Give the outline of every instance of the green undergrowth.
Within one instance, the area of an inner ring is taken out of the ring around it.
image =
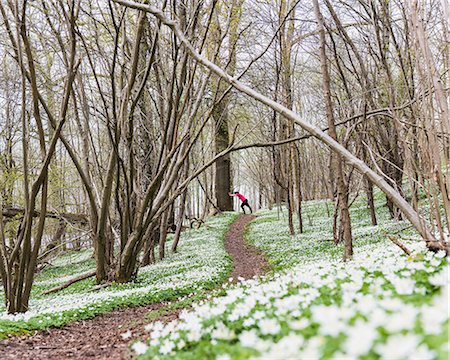
[[[106,288],[92,291],[95,283],[93,278],[80,281],[57,293],[42,296],[42,291],[62,283],[72,276],[93,268],[94,263],[91,254],[86,250],[76,254],[72,253],[64,255],[37,275],[30,302],[30,309],[26,314],[7,315],[4,307],[0,307],[0,338],[5,338],[9,335],[62,326],[74,321],[90,319],[96,316],[119,308],[145,305],[155,303],[173,301],[183,297],[184,304],[195,295],[218,287],[227,280],[231,271],[231,260],[225,250],[223,239],[230,225],[239,214],[233,213],[224,213],[223,215],[212,217],[199,229],[186,231],[182,235],[178,252],[174,254],[170,253],[171,240],[167,244],[167,256],[164,260],[140,269],[137,278],[132,282],[125,284],[114,283]]]
[[[354,258],[347,262],[342,262],[343,245],[334,245],[332,237],[333,205],[326,201],[304,202],[304,233],[293,236],[289,235],[286,210],[262,210],[246,230],[247,240],[265,253],[274,271],[261,279],[247,281],[228,287],[224,295],[193,306],[192,311],[182,314],[177,322],[165,324],[154,322],[146,326],[150,341],[135,341],[131,347],[140,359],[221,359],[371,359],[449,359],[448,332],[450,322],[448,308],[449,264],[442,251],[436,254],[426,251],[425,245],[407,222],[391,220],[382,194],[376,193],[378,226],[372,226],[365,199],[361,196],[352,203],[351,212],[354,243]],[[397,235],[411,250],[413,254],[409,257],[387,239],[387,235]]]
[[[145,321],[151,322],[161,317],[169,314],[174,311],[186,309],[192,305],[211,298],[221,296],[225,294],[225,290],[220,288],[219,289],[215,288],[210,291],[202,291],[195,293],[191,293],[190,295],[173,302],[171,302],[159,309],[152,311],[148,312],[145,316]]]
[[[274,270],[282,270],[296,265],[304,261],[312,261],[319,258],[324,254],[336,258],[342,257],[344,244],[334,245],[333,238],[333,203],[328,200],[316,200],[303,203],[303,233],[299,233],[297,216],[294,221],[296,235],[290,236],[287,220],[287,211],[283,206],[279,209],[262,210],[257,213],[258,217],[250,225],[248,231],[248,242],[265,253]],[[353,238],[353,245],[356,250],[360,247],[386,240],[386,235],[391,234],[412,237],[415,233],[408,222],[391,220],[382,193],[377,192],[375,198],[378,226],[372,226],[365,196],[357,196],[350,209]]]

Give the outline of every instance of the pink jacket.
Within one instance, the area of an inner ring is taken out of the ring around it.
[[[237,197],[243,202],[243,201],[247,200],[245,196],[239,193],[235,194],[232,194],[232,196],[236,196]]]

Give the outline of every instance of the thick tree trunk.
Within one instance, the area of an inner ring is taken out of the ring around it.
[[[233,183],[230,153],[218,159],[216,163],[215,184],[215,195],[219,211],[233,211],[233,199],[228,195],[233,189]],[[230,145],[229,132],[229,113],[228,109],[230,101],[230,94],[227,94],[219,103],[215,105],[213,112],[213,116],[215,123],[215,148],[216,154],[220,153]],[[229,73],[234,74],[236,67],[236,45],[238,38],[238,28],[241,18],[241,11],[243,0],[232,0],[230,14],[228,36],[228,49],[227,69]],[[222,37],[219,20],[215,18],[210,30],[213,40],[213,44],[219,49],[221,45]],[[223,81],[219,80],[215,92],[216,99],[219,99],[224,93],[227,86]],[[215,9],[219,14],[221,4],[219,3]]]
[[[233,201],[229,194],[232,190],[231,163],[230,153],[216,161],[215,182],[215,195],[218,208],[222,211],[233,211]],[[215,152],[217,154],[228,148],[229,144],[228,117],[226,106],[223,101],[216,105],[213,112],[213,116],[215,123],[216,132],[215,137]]]

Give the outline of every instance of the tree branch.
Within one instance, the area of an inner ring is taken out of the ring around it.
[[[64,220],[70,223],[75,223],[88,224],[88,216],[84,214],[68,213],[63,213],[51,212],[47,211],[45,216],[49,218],[58,219]],[[14,207],[10,206],[2,209],[2,213],[3,217],[8,218],[12,218],[18,216],[23,216],[25,213],[25,209],[20,207]],[[33,217],[40,217],[40,211],[35,210],[33,213]]]

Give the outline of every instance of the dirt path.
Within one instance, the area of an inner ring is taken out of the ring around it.
[[[121,335],[130,330],[133,338],[144,336],[143,326],[150,321],[144,318],[147,313],[160,309],[166,304],[161,303],[139,307],[122,309],[98,316],[91,320],[76,322],[59,329],[52,329],[37,332],[34,336],[25,336],[15,337],[0,342],[0,359],[28,359],[32,360],[63,359],[127,359],[131,358],[129,347],[130,338],[123,339]],[[229,231],[225,236],[225,246],[233,260],[233,271],[231,276],[235,279],[242,277],[246,279],[262,273],[267,264],[263,256],[245,243],[243,236],[246,225],[255,217],[251,215],[241,215],[231,226]],[[180,310],[175,310],[154,320],[169,321],[177,318]]]
[[[231,275],[235,282],[239,276],[245,279],[249,279],[256,275],[261,275],[267,268],[268,264],[264,256],[255,249],[247,244],[244,238],[245,226],[256,217],[253,215],[241,215],[230,227],[229,231],[225,234],[225,247],[227,251],[233,259],[233,270]]]

